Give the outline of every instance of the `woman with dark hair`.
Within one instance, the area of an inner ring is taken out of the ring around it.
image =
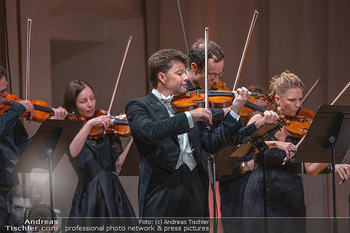
[[[110,116],[104,115],[94,118],[96,101],[93,89],[87,82],[77,80],[70,83],[66,89],[64,96],[64,101],[63,106],[70,112],[78,116],[86,119],[86,123],[75,137],[69,147],[67,153],[79,180],[75,192],[70,213],[70,217],[131,217],[135,216],[133,209],[125,192],[116,174],[115,164],[118,157],[123,151],[119,137],[113,134],[108,134],[103,137],[96,139],[88,138],[91,127],[100,125],[106,128],[110,125],[111,120]]]

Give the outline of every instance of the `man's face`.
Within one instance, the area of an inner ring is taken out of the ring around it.
[[[10,206],[10,211],[11,219],[14,225],[19,226],[23,225],[24,223],[24,210],[22,202],[22,199],[19,197],[15,197],[12,199],[12,203]]]
[[[166,73],[164,73],[164,84],[168,95],[178,94],[182,94],[186,93],[187,89],[187,85],[188,77],[186,73],[186,68],[185,66],[182,62],[178,61],[172,61],[171,63],[173,64],[172,68]]]
[[[208,60],[208,73],[207,77],[208,79],[208,89],[212,88],[214,85],[214,84],[218,83],[220,76],[221,78],[224,72],[224,60],[217,62],[212,58],[211,58],[209,59]],[[205,89],[205,75],[204,70],[202,73],[198,74],[200,76],[198,82],[201,89]]]
[[[8,82],[5,76],[1,76],[0,79],[0,110],[3,107],[7,100],[8,91],[7,90],[8,86]]]

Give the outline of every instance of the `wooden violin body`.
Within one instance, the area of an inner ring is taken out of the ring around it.
[[[246,124],[247,123],[254,112],[255,110],[245,106],[244,105],[241,109],[240,113],[241,113],[240,119]],[[215,83],[212,88],[217,90],[230,91],[230,90],[226,85],[226,83],[225,83],[220,80],[219,79],[218,83]],[[249,97],[248,101],[254,104],[256,104],[255,98],[252,96],[250,97]]]
[[[39,122],[37,123],[42,123],[45,119],[49,118],[53,112],[53,111],[46,102],[45,102],[41,100],[30,100],[33,104],[35,111],[34,109],[32,121]],[[17,97],[17,96],[10,94],[8,94],[7,99],[7,101],[0,111],[0,115],[3,115],[5,111],[11,107],[14,104],[22,100]],[[25,113],[20,117],[27,117],[27,113]]]
[[[291,136],[298,138],[302,138],[307,133],[315,115],[315,113],[308,109],[301,108],[296,115],[296,116],[288,118],[288,124],[286,127],[286,132]]]
[[[243,106],[240,111],[241,115],[240,118],[243,122],[245,124],[249,123],[248,122],[255,110],[251,108],[244,106]],[[256,104],[256,101],[254,97],[252,96],[251,95],[248,99],[248,101],[254,104]]]
[[[196,108],[205,106],[204,99],[205,95],[203,90],[198,90],[194,91],[188,91],[186,94],[177,96],[174,97],[171,103],[174,110],[178,112],[190,111]],[[208,102],[209,108],[225,108],[231,106],[234,99],[234,97],[232,93],[228,91],[214,91],[210,90],[208,94]],[[244,105],[248,108],[263,112],[265,111],[265,109],[251,102],[247,101]]]
[[[93,126],[89,133],[89,138],[95,139],[98,138],[103,137],[107,134],[114,134],[119,136],[126,137],[130,136],[131,134],[128,122],[125,115],[120,115],[122,116],[111,116],[111,123],[107,129],[106,129],[102,126]],[[95,117],[97,117],[102,115],[106,115],[109,113],[105,110],[96,110],[94,116]]]
[[[200,107],[204,108],[205,104],[204,99],[205,99],[205,95],[204,91],[200,90],[195,90],[197,91],[189,91],[185,94],[184,95],[174,96],[172,102],[171,102],[173,109],[177,112],[183,112],[192,110]],[[209,97],[209,108],[223,108],[228,107],[232,105],[233,97],[232,93],[230,92],[226,92],[210,91],[208,95]]]

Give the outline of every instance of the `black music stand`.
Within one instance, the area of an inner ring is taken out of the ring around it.
[[[332,170],[335,171],[335,163],[341,163],[350,146],[350,141],[348,134],[350,131],[350,106],[321,105],[318,110],[308,131],[303,141],[299,147],[295,160],[295,162],[307,162],[332,163]],[[334,223],[334,232],[337,232],[336,209],[336,200],[335,177],[334,172],[332,173],[333,189],[333,201]],[[337,151],[335,151],[335,143],[337,146]]]
[[[220,150],[216,155],[216,175],[231,175],[234,169],[239,157],[245,157],[249,155],[254,152],[255,148],[263,151],[267,148],[264,140],[270,135],[274,134],[282,126],[279,124],[263,124],[260,128],[256,130],[253,134],[245,138],[243,143],[236,147],[228,146]]]
[[[264,152],[269,149],[268,148],[268,147],[264,141],[270,136],[275,134],[275,133],[283,126],[279,123],[275,124],[264,124],[260,127],[251,135],[247,137],[246,138],[242,144],[238,146],[236,150],[229,156],[232,157],[244,157],[249,155],[254,152],[256,148],[259,152]]]
[[[46,119],[41,125],[36,133],[32,138],[26,149],[16,165],[13,172],[22,173],[30,173],[33,168],[41,168],[49,171],[50,193],[50,205],[52,209],[54,209],[53,202],[53,188],[52,173],[66,151],[69,145],[82,126],[84,121],[56,120]]]
[[[218,152],[215,156],[216,175],[231,175],[238,161],[238,158],[234,157],[230,157],[229,155],[232,154],[236,147],[228,146],[226,146]]]

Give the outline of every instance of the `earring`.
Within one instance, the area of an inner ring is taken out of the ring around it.
[[[277,108],[278,113],[281,109],[281,107],[279,105]]]

